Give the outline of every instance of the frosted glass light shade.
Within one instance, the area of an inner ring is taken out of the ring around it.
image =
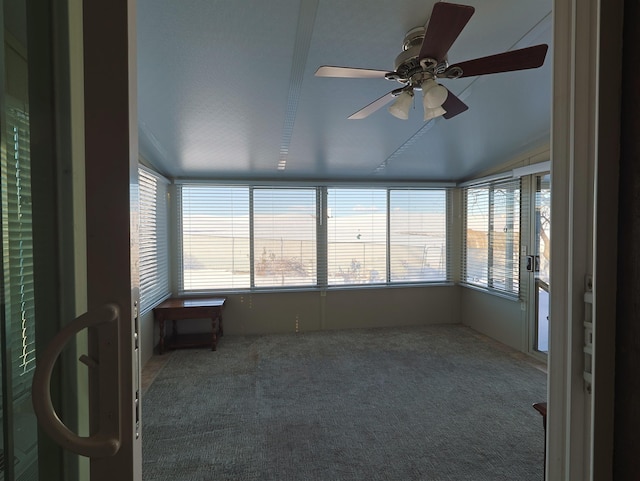
[[[403,91],[391,105],[388,110],[391,114],[397,118],[405,120],[408,119],[408,114],[413,102],[413,94],[408,91]]]
[[[445,114],[446,112],[442,107],[430,108],[426,108],[425,106],[424,113],[424,120],[427,121]]]
[[[430,109],[439,107],[443,104],[446,99],[448,95],[448,90],[444,87],[436,83],[433,79],[429,79],[422,83],[423,97],[423,102],[425,109],[430,108]]]

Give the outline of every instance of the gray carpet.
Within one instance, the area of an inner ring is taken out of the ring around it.
[[[457,481],[542,480],[544,438],[541,418],[530,405],[546,398],[546,375],[508,349],[487,341],[466,327],[442,325],[412,328],[357,330],[247,337],[224,336],[215,353],[208,350],[183,350],[174,352],[143,398],[143,477],[144,481],[285,480],[325,481],[334,480],[453,480]]]

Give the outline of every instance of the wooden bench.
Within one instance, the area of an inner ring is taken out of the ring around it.
[[[546,473],[546,438],[547,416],[547,402],[542,402],[538,403],[534,403],[532,407],[541,414],[543,424],[545,439],[544,461],[543,468],[543,479],[545,479]]]
[[[175,349],[179,348],[211,346],[211,350],[215,351],[217,348],[218,338],[224,334],[222,312],[226,299],[225,297],[211,297],[207,298],[175,298],[167,299],[153,309],[154,317],[159,323],[160,338],[159,345],[159,353],[163,354],[166,349]],[[211,319],[211,333],[179,334],[176,322],[195,319]],[[172,321],[172,334],[169,338],[165,338],[165,321]]]

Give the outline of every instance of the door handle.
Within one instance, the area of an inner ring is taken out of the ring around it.
[[[119,323],[119,307],[114,304],[107,304],[93,311],[87,312],[66,325],[53,339],[43,352],[38,354],[32,385],[32,395],[34,411],[42,428],[53,440],[66,449],[87,457],[106,457],[115,455],[121,447],[120,418],[120,398],[118,378],[119,366],[119,345],[118,341]],[[52,373],[57,359],[68,341],[85,328],[94,327],[98,330],[98,360],[84,355],[79,359],[97,374],[100,401],[98,421],[99,425],[96,433],[85,438],[73,432],[61,421],[52,404],[50,386]]]
[[[526,270],[530,272],[533,272],[534,270],[534,263],[535,265],[534,256],[532,255],[527,255],[526,258]]]
[[[540,256],[538,255],[527,255],[526,258],[526,270],[530,272],[540,272]]]

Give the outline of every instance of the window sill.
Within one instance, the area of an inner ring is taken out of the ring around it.
[[[358,290],[389,289],[406,289],[419,288],[442,287],[450,287],[456,285],[452,282],[436,282],[432,283],[405,283],[383,284],[366,284],[316,287],[267,288],[239,289],[216,290],[180,291],[178,296],[181,297],[232,294],[260,294],[264,293],[277,294],[292,293],[315,292],[324,292]]]

